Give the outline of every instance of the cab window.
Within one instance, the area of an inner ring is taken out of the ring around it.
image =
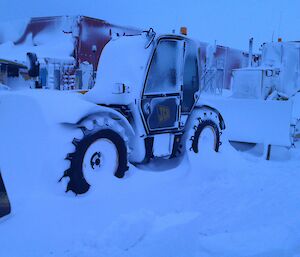
[[[175,93],[179,92],[180,88],[180,70],[181,62],[183,58],[182,46],[182,42],[176,40],[171,40],[163,39],[159,41],[151,62],[146,81],[145,90],[145,94],[160,94]]]

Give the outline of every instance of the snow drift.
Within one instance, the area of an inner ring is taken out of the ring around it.
[[[159,163],[163,169],[159,171],[150,165],[137,167],[131,166],[125,178],[120,180],[111,176],[103,176],[98,189],[80,197],[75,197],[72,193],[64,194],[64,184],[57,182],[64,167],[63,159],[66,149],[66,141],[72,137],[69,130],[60,125],[63,110],[52,108],[45,109],[40,101],[41,97],[35,98],[31,92],[8,93],[4,91],[0,98],[0,116],[1,130],[0,161],[4,179],[12,203],[13,213],[5,219],[0,221],[0,256],[69,256],[90,257],[94,256],[167,257],[195,256],[204,257],[270,257],[298,257],[300,253],[299,243],[300,239],[300,208],[298,202],[300,191],[299,159],[300,155],[299,151],[292,151],[291,158],[283,162],[263,160],[259,157],[237,152],[227,143],[224,135],[221,153],[203,152],[199,155],[190,154],[170,165]],[[76,101],[77,96],[70,95],[70,102]],[[47,93],[47,101],[52,102],[51,94]],[[66,109],[73,105],[66,102]]]

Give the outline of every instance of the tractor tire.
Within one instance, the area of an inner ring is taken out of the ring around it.
[[[7,193],[4,183],[3,178],[2,180],[1,171],[0,173],[0,218],[9,214],[10,214],[11,210],[11,207],[9,199]]]
[[[219,126],[220,123],[216,114],[215,113],[208,110],[202,113],[204,114],[197,118],[192,130],[190,139],[191,145],[189,149],[189,150],[195,152],[193,153],[198,153],[200,148],[202,148],[202,137],[207,137],[204,139],[207,139],[213,142],[210,142],[210,147],[216,152],[218,152],[221,144],[220,139],[221,134],[222,134],[221,130]]]
[[[65,177],[69,177],[69,181],[67,187],[66,192],[71,191],[76,194],[83,194],[98,183],[99,175],[104,172],[108,172],[108,168],[113,175],[118,178],[123,178],[128,168],[128,157],[127,138],[121,126],[116,124],[113,124],[117,126],[117,132],[115,127],[108,122],[104,122],[105,124],[99,125],[96,120],[93,121],[93,129],[90,130],[85,127],[80,127],[83,133],[83,139],[78,139],[74,138],[72,143],[75,147],[75,152],[69,153],[65,159],[70,162],[69,168],[65,171],[63,176],[61,179]]]

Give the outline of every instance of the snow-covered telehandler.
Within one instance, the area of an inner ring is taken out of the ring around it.
[[[198,152],[200,134],[209,132],[213,150],[218,151],[220,143],[220,135],[225,126],[222,116],[218,111],[201,104],[200,92],[201,66],[200,56],[201,51],[197,42],[182,35],[164,35],[157,37],[154,31],[151,29],[138,35],[123,36],[109,42],[105,47],[100,57],[95,86],[83,96],[86,100],[99,106],[87,116],[79,118],[77,124],[68,124],[74,128],[82,131],[82,137],[73,139],[74,150],[67,155],[66,159],[69,163],[69,167],[64,173],[62,179],[69,179],[67,189],[79,194],[86,193],[98,178],[97,174],[104,172],[110,172],[121,179],[128,168],[128,162],[135,164],[146,163],[157,158],[171,159],[178,156],[185,151],[186,143],[189,149]]]
[[[185,36],[172,34],[157,36],[153,29],[145,32],[127,35],[117,36],[106,44],[101,53],[94,87],[83,94],[76,92],[45,89],[39,85],[43,75],[37,54],[27,52],[27,66],[12,66],[11,62],[6,62],[2,64],[0,82],[11,89],[1,92],[2,109],[8,103],[7,109],[14,107],[16,102],[22,102],[29,112],[45,115],[41,118],[56,124],[61,124],[69,133],[68,146],[68,152],[64,152],[66,169],[61,167],[54,167],[58,170],[57,179],[64,182],[66,191],[71,191],[77,194],[84,194],[91,188],[96,188],[102,173],[120,178],[124,177],[125,173],[128,169],[128,164],[146,164],[155,159],[162,159],[167,160],[182,156],[186,149],[197,152],[207,149],[201,146],[203,136],[209,141],[211,150],[218,151],[221,143],[220,136],[225,126],[224,120],[218,110],[206,106],[201,103],[200,93],[202,70],[201,63],[204,56],[200,43]],[[7,168],[2,173],[3,180],[0,186],[0,214],[5,215],[9,213],[11,208],[6,191],[8,192],[13,207],[14,199],[18,192],[12,192],[16,189],[13,176],[7,176]],[[23,78],[25,82],[36,83],[35,89],[30,89],[18,91],[13,83],[22,84]],[[9,71],[15,67],[13,74]],[[29,127],[33,126],[29,120]],[[35,124],[44,124],[42,121]]]

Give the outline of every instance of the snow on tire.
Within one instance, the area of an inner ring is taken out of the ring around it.
[[[80,127],[83,133],[83,138],[81,139],[74,138],[72,143],[75,147],[75,151],[68,154],[66,158],[70,163],[69,168],[64,173],[62,178],[69,177],[69,180],[66,191],[72,191],[76,194],[82,194],[87,192],[90,187],[97,186],[99,179],[99,175],[102,173],[109,173],[113,176],[120,178],[124,177],[125,173],[128,169],[128,155],[127,138],[124,129],[115,121],[107,119],[102,119],[100,120],[95,120],[89,121],[84,126]]]
[[[207,150],[212,149],[217,153],[221,144],[220,140],[220,136],[222,132],[220,132],[219,121],[218,115],[212,111],[208,110],[203,110],[200,115],[196,119],[192,130],[190,140],[191,144],[189,148],[192,152],[198,153],[200,149],[206,148]]]

